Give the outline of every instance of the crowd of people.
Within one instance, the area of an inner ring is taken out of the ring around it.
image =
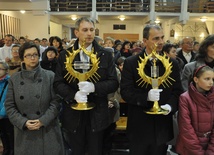
[[[209,35],[200,43],[189,37],[185,37],[181,40],[179,45],[164,41],[163,29],[158,25],[146,25],[143,31],[143,40],[132,42],[128,40],[116,40],[110,37],[102,38],[95,35],[95,24],[93,20],[83,16],[76,21],[74,33],[76,38],[68,41],[57,36],[48,38],[29,40],[23,37],[16,39],[10,34],[6,34],[0,50],[0,136],[4,148],[3,155],[27,155],[31,154],[40,155],[54,154],[52,155],[86,155],[107,155],[111,153],[112,145],[112,134],[116,128],[116,124],[120,116],[120,101],[124,100],[128,106],[127,135],[129,142],[129,155],[167,155],[168,145],[172,145],[172,151],[182,155],[214,155],[214,130],[213,126],[214,120],[214,89],[213,85],[214,75],[214,35]],[[158,66],[158,77],[164,76],[167,69],[163,61],[153,54],[153,50],[170,64],[170,71],[167,77],[155,87],[142,79],[139,69],[139,63],[151,56],[144,64],[143,73],[152,79],[151,73],[154,66]],[[90,64],[88,68],[73,68],[78,75],[84,74],[93,69],[92,78],[80,79],[69,70],[68,62],[72,66],[80,62],[86,64]],[[70,106],[78,103],[92,103],[96,106],[89,110],[76,110]],[[166,113],[158,114],[147,114],[157,100],[160,107]],[[98,67],[94,70],[94,59],[93,54],[98,62]],[[73,53],[75,54],[71,62],[67,60]]]

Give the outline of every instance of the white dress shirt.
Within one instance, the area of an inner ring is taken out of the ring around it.
[[[88,56],[81,50],[80,53],[80,60],[83,62],[89,62],[90,61],[90,57]],[[86,50],[91,52],[92,46],[92,44],[90,44],[86,49]],[[79,47],[81,47],[80,44]]]
[[[183,55],[189,64],[191,57],[191,52],[188,53],[183,51],[182,50],[183,54]]]
[[[0,49],[0,60],[5,61],[5,57],[6,59],[7,57],[11,59],[12,57],[12,52],[11,51],[12,47],[14,44],[10,45],[12,46],[7,46],[5,45],[1,48]]]

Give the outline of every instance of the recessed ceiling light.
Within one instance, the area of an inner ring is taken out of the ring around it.
[[[77,18],[77,16],[71,16],[71,19],[75,21]]]
[[[155,20],[155,23],[158,24],[160,23],[160,20]]]
[[[118,18],[122,21],[126,20],[125,19],[125,16],[122,15]]]
[[[23,15],[25,12],[25,10],[20,10],[20,11]]]
[[[205,17],[199,19],[203,22],[206,22],[207,18],[203,18]]]

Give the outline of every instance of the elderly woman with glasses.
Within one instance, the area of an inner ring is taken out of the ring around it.
[[[60,107],[57,96],[55,94],[53,88],[54,73],[50,71],[41,68],[39,62],[40,53],[37,45],[30,43],[24,43],[19,50],[19,54],[21,61],[22,59],[21,71],[13,74],[9,81],[7,95],[5,105],[6,111],[11,122],[14,126],[14,137],[15,141],[14,152],[17,155],[28,155],[32,154],[37,155],[64,155],[62,136],[58,120],[58,115]]]

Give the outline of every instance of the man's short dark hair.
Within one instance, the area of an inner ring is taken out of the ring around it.
[[[94,19],[92,19],[88,17],[82,17],[78,19],[75,24],[75,29],[78,30],[79,30],[80,24],[82,21],[85,21],[93,24],[95,28],[95,24],[93,20]]]
[[[159,25],[149,24],[150,25],[146,25],[143,31],[143,38],[144,38],[148,39],[150,34],[148,33],[150,33],[150,29],[154,29],[161,30],[162,29]]]
[[[15,38],[13,35],[9,34],[6,34],[8,35],[5,35],[5,37],[11,37],[13,42],[15,40]]]

